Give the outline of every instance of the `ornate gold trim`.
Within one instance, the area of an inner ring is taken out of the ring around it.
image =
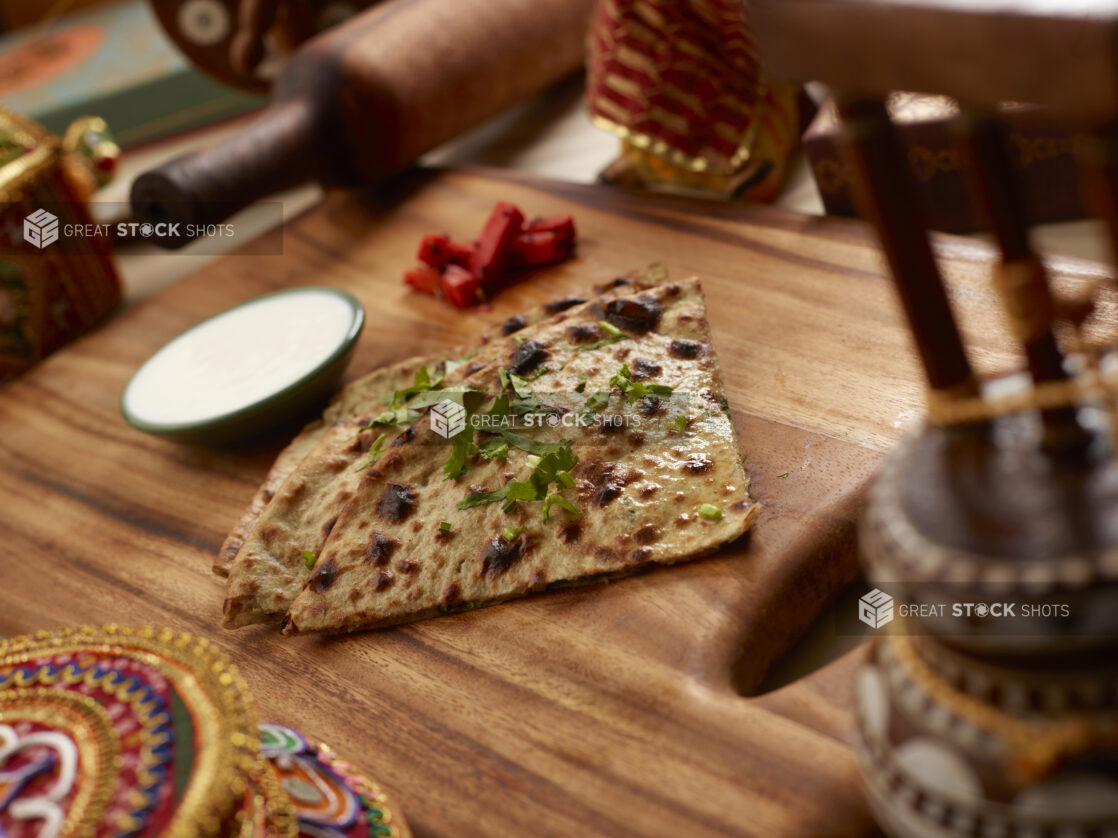
[[[751,160],[754,146],[767,105],[768,86],[762,82],[757,92],[757,103],[738,149],[725,165],[720,165],[700,156],[692,156],[675,148],[664,140],[656,139],[646,133],[635,131],[594,111],[601,104],[601,97],[591,105],[590,120],[595,126],[616,136],[622,140],[662,158],[679,167],[693,172],[732,175],[740,171]],[[604,99],[610,105],[615,104]],[[607,76],[604,82],[611,77]]]
[[[56,163],[60,156],[59,140],[46,132],[37,124],[0,105],[0,133],[7,133],[17,142],[29,149],[28,153],[0,168],[0,202],[19,202],[24,190]]]
[[[295,838],[298,834],[298,818],[291,800],[281,787],[275,772],[268,759],[260,754],[255,761],[246,798],[252,805],[237,815],[241,822],[238,832],[242,838]]]
[[[84,626],[0,640],[0,667],[9,666],[34,655],[63,653],[130,656],[161,672],[171,681],[191,713],[197,729],[194,771],[170,826],[163,833],[166,838],[219,838],[244,798],[247,780],[259,753],[256,712],[246,685],[230,660],[207,639],[165,629],[127,627],[110,624],[99,628]]]

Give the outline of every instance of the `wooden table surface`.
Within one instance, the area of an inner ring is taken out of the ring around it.
[[[74,623],[160,624],[207,636],[234,657],[259,701],[262,718],[296,726],[326,741],[379,779],[403,806],[417,835],[863,835],[872,832],[849,745],[852,675],[860,650],[774,693],[753,695],[766,672],[857,572],[854,527],[863,490],[884,453],[920,413],[921,381],[877,252],[862,225],[755,208],[639,198],[602,188],[517,180],[481,173],[419,173],[375,195],[331,195],[322,205],[286,224],[282,256],[232,255],[142,302],[0,392],[0,539],[5,547],[0,595],[0,633],[9,635]],[[284,441],[282,433],[228,451],[181,446],[135,432],[121,420],[117,405],[123,386],[139,364],[166,340],[210,314],[264,292],[305,283],[346,288],[365,303],[368,320],[350,375],[417,352],[454,345],[530,304],[574,292],[656,259],[677,276],[702,276],[714,340],[761,517],[750,535],[717,557],[605,585],[549,593],[497,607],[343,639],[282,638],[272,629],[221,630],[222,583],[208,572],[212,557]],[[399,281],[423,232],[472,237],[497,199],[517,201],[529,215],[574,212],[581,234],[578,259],[501,294],[491,312],[460,314],[439,301],[408,294]],[[1008,362],[1000,317],[985,277],[990,254],[978,243],[946,238],[939,244],[978,367]],[[1063,260],[1059,269],[1074,283],[1099,274],[1093,263]]]

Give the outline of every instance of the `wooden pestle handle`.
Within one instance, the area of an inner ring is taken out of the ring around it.
[[[255,200],[314,177],[330,184],[371,184],[415,161],[419,156],[550,85],[581,66],[588,22],[595,0],[388,0],[305,44],[292,56],[277,80],[268,109],[230,140],[175,160],[139,176],[132,188],[133,213],[141,220],[197,224],[218,222]]]

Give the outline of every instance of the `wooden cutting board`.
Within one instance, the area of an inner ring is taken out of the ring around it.
[[[136,306],[0,392],[0,539],[4,547],[0,632],[8,635],[73,623],[154,623],[206,635],[235,658],[260,702],[262,716],[324,739],[379,778],[403,806],[418,835],[860,835],[872,833],[850,747],[851,682],[859,651],[775,693],[748,698],[770,668],[856,572],[854,532],[860,497],[883,453],[920,414],[921,381],[873,241],[857,222],[812,219],[765,209],[640,198],[601,188],[517,181],[480,173],[420,173],[375,196],[336,195],[286,226],[282,256],[232,255]],[[261,627],[231,633],[218,628],[223,585],[209,573],[211,559],[284,441],[281,434],[233,451],[178,446],[131,430],[116,407],[128,376],[158,346],[207,315],[262,293],[302,283],[346,288],[364,302],[369,319],[350,373],[472,339],[487,325],[540,301],[577,292],[652,260],[703,279],[715,343],[755,497],[765,505],[754,532],[718,557],[606,585],[550,593],[505,605],[390,630],[336,639],[286,638]],[[406,291],[399,281],[423,232],[473,236],[497,199],[514,200],[530,214],[574,213],[581,233],[579,258],[500,295],[490,312],[465,314]],[[944,238],[940,247],[979,367],[1006,361],[1002,325],[985,278],[990,254],[979,244]],[[1090,280],[1101,267],[1066,260],[1058,265],[1072,283]]]

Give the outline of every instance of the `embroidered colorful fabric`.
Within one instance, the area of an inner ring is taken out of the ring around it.
[[[273,724],[260,724],[260,745],[262,754],[268,759],[279,778],[280,785],[292,800],[298,820],[299,835],[308,838],[409,838],[411,833],[398,809],[381,789],[338,757],[324,744],[313,748],[302,735],[292,728]]]
[[[248,771],[259,757],[254,739],[255,715],[247,690],[229,661],[204,640],[167,631],[107,627],[103,630],[79,629],[0,642],[0,836],[7,838],[146,838],[159,835],[181,838],[241,834]]]
[[[312,746],[296,730],[278,725],[258,725],[251,696],[232,663],[207,640],[166,630],[107,626],[101,629],[81,628],[0,641],[0,838],[297,838],[411,838],[407,824],[386,793],[323,745]]]

